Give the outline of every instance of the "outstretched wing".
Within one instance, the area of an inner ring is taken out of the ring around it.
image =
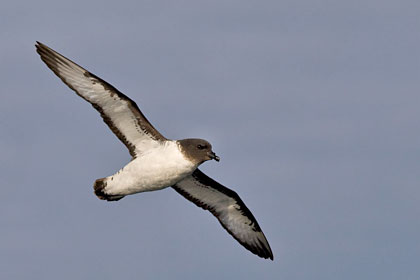
[[[81,97],[90,103],[101,115],[104,121],[114,133],[127,147],[132,157],[136,157],[149,148],[159,144],[159,142],[166,140],[151,124],[141,112],[136,103],[105,81],[91,73],[45,45],[37,41],[36,49],[42,59],[46,64],[58,77]]]
[[[240,198],[237,193],[223,186],[204,174],[204,173],[197,169],[194,173],[173,186],[176,191],[195,204],[203,209],[208,210],[218,219],[221,224],[240,244],[253,253],[263,258],[269,258],[273,261],[273,255],[267,240],[253,215]]]

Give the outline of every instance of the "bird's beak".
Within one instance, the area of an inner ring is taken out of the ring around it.
[[[220,159],[212,150],[210,153],[209,151],[209,155],[210,159],[213,159],[217,161],[218,163],[220,160]]]

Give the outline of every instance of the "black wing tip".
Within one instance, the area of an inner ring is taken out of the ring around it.
[[[274,258],[272,254],[270,255],[257,255],[260,257],[266,259],[268,259],[272,261],[274,260]]]
[[[236,237],[232,233],[228,231],[243,247],[252,253],[262,258],[267,259],[274,260],[274,257],[272,251],[268,242],[265,238],[265,235],[264,238],[264,243],[260,240],[258,241],[259,245],[255,246],[256,245],[253,246],[248,243],[244,242]]]
[[[59,59],[60,55],[57,52],[50,48],[46,45],[38,41],[36,41],[35,48],[36,46],[36,51],[41,57],[48,66],[48,62],[44,60],[47,58],[48,58],[56,60]]]
[[[274,257],[270,248],[265,248],[266,251],[262,254],[256,254],[260,257],[266,259],[270,259],[272,262],[274,259]]]
[[[269,259],[273,261],[274,259],[274,257],[271,249],[267,241],[266,239],[267,245],[268,246],[263,246],[259,247],[255,250],[249,250],[260,257],[265,259]]]
[[[266,238],[263,232],[261,230],[261,233],[265,242],[264,243],[260,241],[261,245],[260,250],[262,250],[260,257],[262,257],[266,259],[271,259],[273,262],[274,258],[274,257],[270,246],[267,239]]]
[[[54,55],[53,55],[54,53],[49,47],[42,43],[38,41],[36,41],[35,48],[36,46],[36,51],[40,56],[43,61],[48,65],[49,65],[52,63],[46,60],[48,58],[54,58],[55,61],[56,59]]]
[[[45,50],[49,49],[49,47],[42,43],[38,41],[37,40],[35,46],[38,53],[39,53],[40,50]]]
[[[271,248],[270,247],[268,248],[269,252],[269,260],[270,258],[273,262],[274,258]]]
[[[41,55],[41,51],[44,47],[44,45],[38,41],[37,40],[35,45],[37,53]]]

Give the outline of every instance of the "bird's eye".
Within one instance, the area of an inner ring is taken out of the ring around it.
[[[197,144],[197,148],[201,150],[206,148],[206,146],[204,145],[199,144],[198,146]]]

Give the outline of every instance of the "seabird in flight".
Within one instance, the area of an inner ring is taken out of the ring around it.
[[[171,187],[180,194],[198,206],[211,212],[219,221],[224,228],[242,245],[247,249],[260,257],[273,260],[273,255],[268,242],[256,220],[250,211],[245,205],[236,192],[223,186],[209,177],[199,170],[198,166],[204,162],[213,159],[219,162],[219,158],[212,150],[212,146],[208,141],[201,139],[193,139],[171,140],[166,138],[153,127],[140,110],[135,102],[108,83],[40,42],[36,42],[36,49],[41,58],[52,71],[67,85],[95,108],[112,131],[127,147],[132,158],[130,162],[116,173],[105,178],[97,179],[94,184],[94,193],[101,199],[111,201],[117,201],[125,196],[141,192],[159,190],[164,188]]]

